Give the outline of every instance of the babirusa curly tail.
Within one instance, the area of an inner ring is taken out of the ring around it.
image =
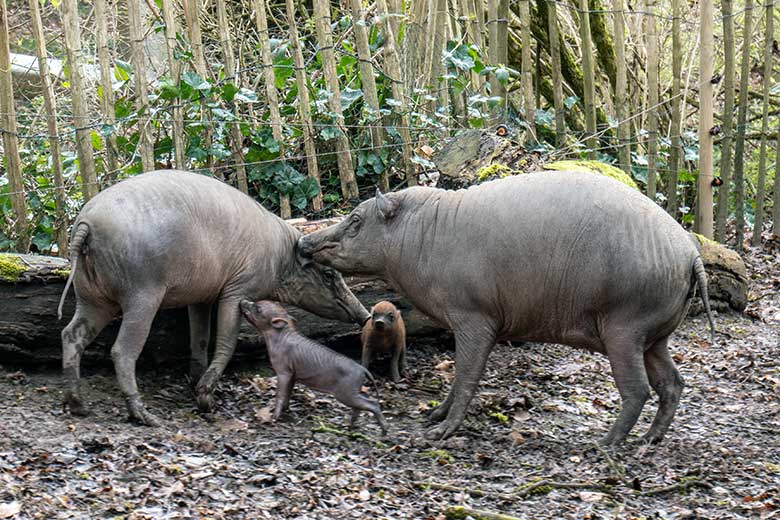
[[[714,345],[715,339],[715,328],[711,311],[708,294],[708,286],[706,272],[701,257],[697,257],[694,262],[693,266],[696,279],[707,316],[710,328],[711,337],[711,341]]]
[[[89,227],[87,223],[81,221],[74,230],[70,245],[71,269],[63,292],[58,307],[58,319],[62,320],[62,311],[65,299],[70,288],[76,271],[78,258],[82,253],[85,241],[89,234]]]

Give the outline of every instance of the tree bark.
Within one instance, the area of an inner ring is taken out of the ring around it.
[[[713,137],[710,133],[710,129],[713,125],[713,84],[705,79],[712,77],[713,73],[714,52],[713,23],[713,11],[712,0],[700,0],[701,43],[700,54],[700,78],[702,78],[700,89],[701,102],[699,128],[699,171],[697,187],[698,198],[696,215],[698,223],[698,232],[707,238],[713,239],[713,232],[712,188],[713,168]]]
[[[755,201],[755,209],[752,245],[756,247],[761,245],[764,217],[764,201],[766,193],[765,187],[766,183],[767,155],[769,123],[769,94],[771,83],[773,59],[774,29],[774,2],[767,1],[765,9],[766,34],[764,48],[764,54],[762,118],[760,150],[757,183]]]
[[[724,89],[723,136],[721,147],[720,173],[722,184],[719,188],[715,236],[716,240],[722,243],[725,242],[726,228],[729,206],[729,194],[732,181],[731,176],[733,165],[733,120],[735,93],[734,85],[735,65],[734,18],[732,14],[732,0],[721,0],[721,11],[723,22],[724,63]]]
[[[299,111],[302,121],[302,131],[308,176],[314,179],[318,187],[321,188],[321,184],[314,138],[315,134],[311,114],[311,107],[304,61],[298,34],[296,23],[294,0],[286,0],[286,9],[290,34],[290,45],[293,56],[298,93]],[[312,200],[312,208],[316,211],[322,210],[322,195],[321,190]]]
[[[533,67],[531,49],[532,48],[531,27],[530,0],[519,0],[518,7],[521,24],[521,47],[522,51],[521,58],[521,84],[524,112],[524,117],[527,127],[528,133],[525,139],[526,143],[532,143],[537,141],[535,119],[536,107],[532,71]]]
[[[145,56],[143,44],[144,40],[143,20],[139,0],[127,0],[127,4],[129,27],[129,34],[131,49],[136,102],[137,120],[139,136],[138,146],[142,165],[142,171],[146,172],[155,170],[154,150],[153,139],[151,133],[151,115],[149,107]]]
[[[588,153],[589,158],[595,159],[596,137],[595,139],[596,127],[595,92],[595,79],[593,63],[593,54],[590,25],[588,13],[588,0],[579,0],[579,11],[583,77],[584,91],[584,109],[585,113],[586,129],[588,136],[586,140],[587,145],[590,150]]]
[[[96,44],[100,71],[101,107],[105,124],[112,127],[109,135],[104,138],[105,153],[105,170],[108,181],[117,176],[118,172],[118,152],[116,136],[114,129],[115,117],[112,65],[110,55],[108,33],[108,20],[109,16],[106,7],[107,0],[94,0],[96,31]]]
[[[671,146],[669,160],[669,165],[666,210],[676,220],[678,213],[677,187],[678,181],[678,171],[683,154],[681,136],[682,129],[681,125],[682,115],[681,92],[682,82],[682,49],[681,26],[681,0],[672,0],[672,79],[671,102]]]
[[[780,237],[780,131],[777,131],[775,151],[776,155],[775,172],[773,184],[773,208],[772,212],[773,224],[773,235],[779,237]]]
[[[68,71],[68,77],[71,89],[73,126],[76,130],[77,153],[82,181],[82,192],[86,202],[99,193],[94,160],[94,151],[91,143],[89,114],[87,102],[87,95],[83,75],[83,62],[77,0],[63,0],[61,3],[67,58],[69,64]]]
[[[175,55],[177,44],[176,36],[178,31],[174,12],[175,6],[173,0],[162,0],[162,5],[163,17],[165,25],[165,34],[169,73],[172,81],[175,85],[179,85],[181,78],[181,65]],[[177,169],[186,169],[185,151],[185,139],[182,107],[174,106],[172,113],[172,137],[174,145],[174,163]],[[181,101],[179,97],[173,100],[174,105],[179,105]]]
[[[614,46],[608,30],[605,14],[606,10],[600,0],[589,0],[589,5],[590,11],[589,15],[591,31],[591,35],[596,48],[599,65],[607,77],[614,92],[616,85],[617,66],[616,65],[616,54]]]
[[[741,252],[743,248],[745,221],[744,208],[745,189],[744,182],[744,165],[746,125],[748,108],[748,90],[750,70],[750,50],[752,34],[752,20],[753,0],[745,0],[743,40],[741,64],[738,119],[736,131],[734,162],[734,169],[736,228],[736,249]]]
[[[647,0],[645,5],[648,14],[644,16],[645,26],[647,61],[647,84],[648,106],[647,116],[648,140],[647,144],[648,150],[647,195],[651,200],[656,201],[657,179],[658,139],[659,115],[658,74],[659,62],[655,10],[656,5],[654,0]]]
[[[319,49],[326,83],[330,93],[329,106],[334,116],[334,122],[339,134],[336,139],[337,159],[341,184],[342,194],[345,199],[357,199],[359,195],[347,136],[341,106],[341,95],[335,61],[333,40],[331,32],[331,20],[329,3],[325,0],[314,0],[314,12]],[[399,64],[394,77],[398,82],[402,81],[400,68]]]
[[[552,73],[553,100],[555,115],[556,147],[560,148],[564,146],[566,135],[565,118],[565,112],[563,98],[563,80],[561,72],[561,64],[560,45],[557,14],[556,4],[557,0],[547,0],[548,37],[550,44],[550,57]]]
[[[623,14],[624,6],[624,0],[613,0],[613,14],[616,61],[615,94],[614,92],[616,117],[618,124],[617,132],[618,136],[618,158],[621,169],[631,176],[630,140],[630,122],[626,120],[628,113],[628,88],[625,49],[625,22]]]
[[[193,58],[195,70],[198,75],[205,80],[209,80],[208,68],[205,59],[200,20],[201,0],[182,0],[182,1]],[[212,143],[212,137],[211,124],[208,123],[209,117],[209,110],[201,100],[200,113],[201,120],[204,127],[203,135],[203,139],[201,147],[207,151],[206,160],[206,166],[211,173],[215,173],[213,161],[213,156],[210,150]],[[217,177],[223,178],[223,175],[217,173]]]

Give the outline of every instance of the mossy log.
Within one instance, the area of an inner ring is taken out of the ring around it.
[[[61,361],[61,346],[60,333],[74,312],[75,300],[72,291],[66,299],[61,322],[57,317],[57,308],[69,271],[69,262],[65,259],[33,255],[0,255],[0,364],[27,365],[59,365]],[[189,338],[188,317],[186,308],[159,311],[140,361],[161,366],[185,366],[189,355]],[[442,328],[403,300],[383,281],[349,278],[348,284],[367,308],[380,300],[386,299],[396,303],[403,315],[409,337],[416,337],[440,333]],[[323,319],[300,309],[289,308],[302,333],[350,355],[359,355],[359,327],[353,324]],[[85,364],[111,364],[110,349],[122,321],[118,317],[106,328],[86,351],[83,358]],[[236,362],[262,358],[265,354],[262,338],[246,323],[242,323],[236,356]],[[312,231],[333,222],[332,219],[324,222],[300,223],[299,227]]]

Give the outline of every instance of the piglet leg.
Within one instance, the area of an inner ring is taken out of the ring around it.
[[[275,401],[275,408],[272,420],[277,421],[285,410],[288,408],[291,394],[295,381],[293,375],[288,373],[277,373],[277,391]]]
[[[350,430],[353,426],[361,410],[370,411],[376,419],[382,431],[383,435],[387,434],[387,427],[380,407],[377,402],[362,395],[357,391],[346,395],[334,395],[339,401],[353,409],[349,423]]]

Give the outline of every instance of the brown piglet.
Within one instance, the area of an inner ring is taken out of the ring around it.
[[[361,410],[372,412],[385,435],[388,431],[378,402],[371,399],[360,392],[366,377],[371,378],[371,374],[358,363],[300,334],[296,329],[292,318],[283,307],[272,301],[263,301],[253,302],[245,300],[240,303],[241,311],[247,319],[264,337],[271,364],[277,375],[277,390],[273,419],[277,420],[288,407],[291,392],[295,383],[300,382],[315,390],[333,395],[337,400],[351,408],[352,412],[348,425],[352,429]]]
[[[362,344],[362,365],[368,369],[373,353],[391,353],[390,369],[393,382],[398,382],[405,371],[405,361],[406,335],[404,321],[398,309],[389,301],[380,301],[371,308],[371,318],[364,324],[361,336]]]

